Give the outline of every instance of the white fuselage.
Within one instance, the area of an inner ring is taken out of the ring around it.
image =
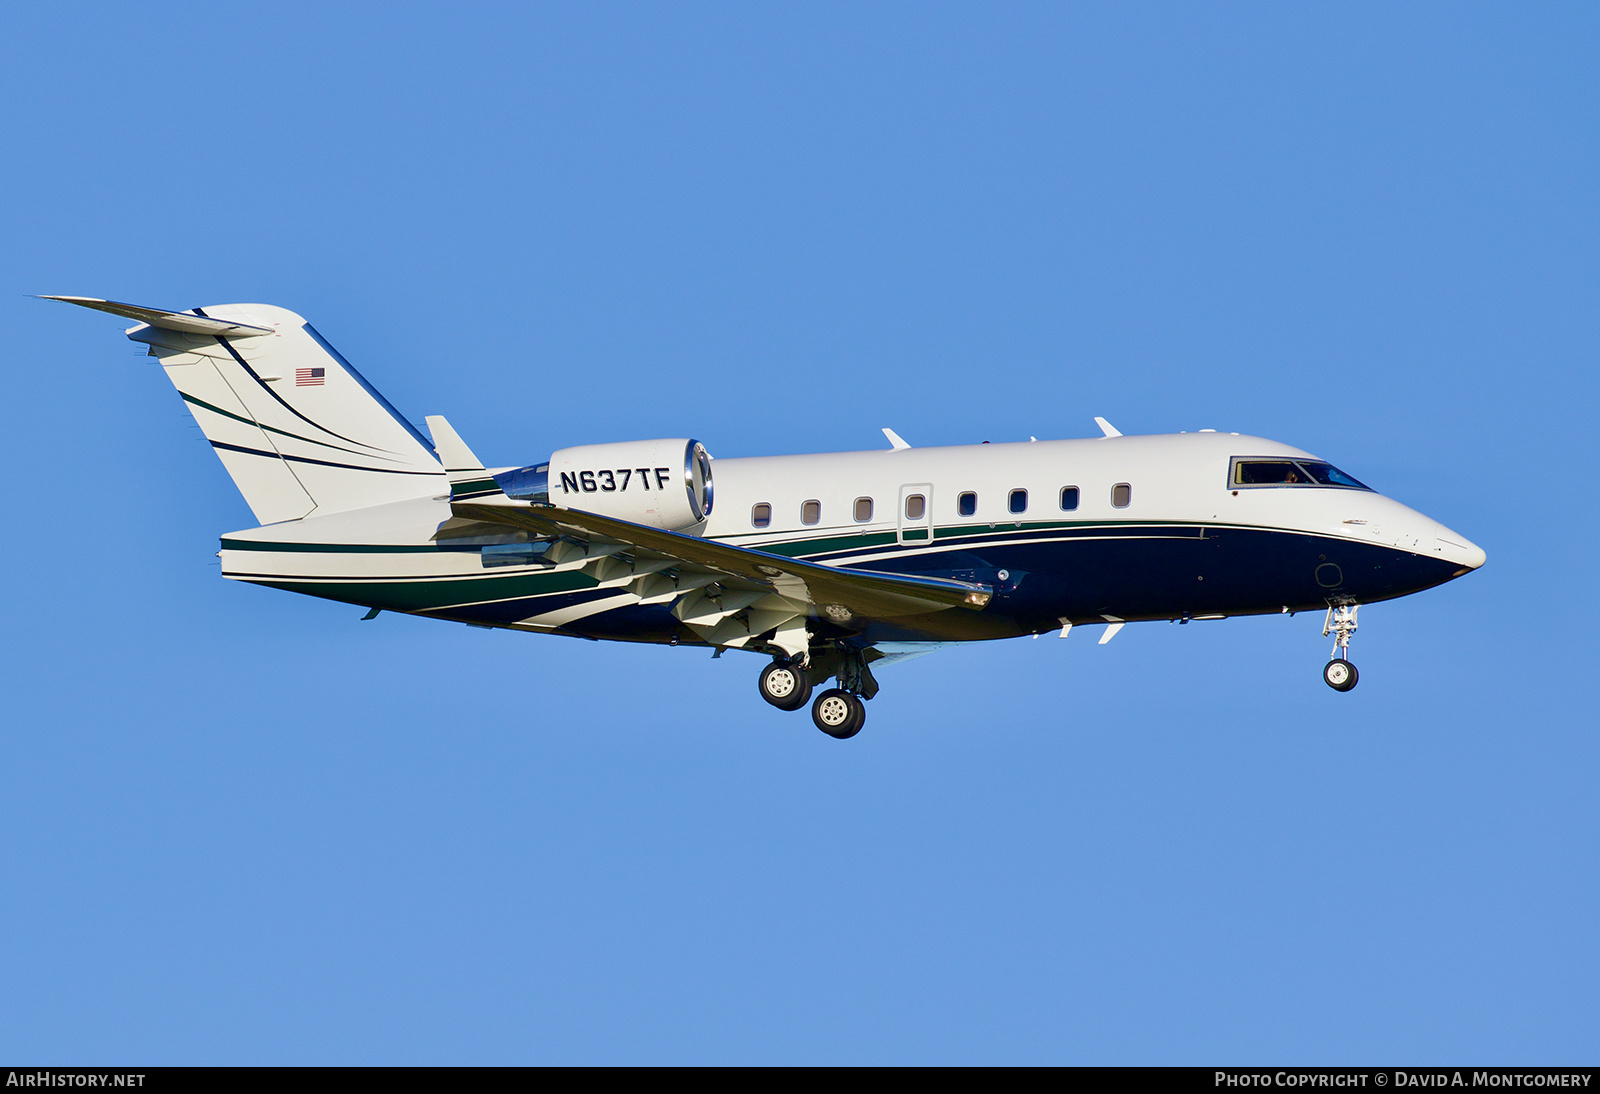
[[[894,532],[904,520],[901,495],[926,488],[929,510],[937,526],[1004,529],[1021,523],[1056,520],[1220,524],[1295,531],[1430,553],[1469,569],[1482,564],[1483,552],[1457,533],[1397,501],[1371,491],[1333,488],[1235,489],[1229,480],[1230,459],[1239,456],[1279,456],[1315,459],[1307,452],[1272,440],[1236,434],[1205,432],[715,460],[716,505],[703,534],[749,545],[870,531]],[[764,530],[752,526],[751,511],[762,502],[772,505],[772,524]],[[811,527],[802,522],[802,506],[810,499],[820,503],[820,521]],[[1058,501],[1065,487],[1078,487],[1076,510],[1062,510]],[[872,519],[855,521],[855,502],[862,497],[872,499]],[[969,517],[958,511],[958,497],[975,493],[976,509]],[[1025,511],[1011,511],[1011,494],[1017,489],[1028,491]],[[1126,506],[1114,506],[1112,492],[1118,483],[1129,486]]]
[[[1300,449],[1257,437],[1206,432],[714,460],[713,508],[705,523],[683,531],[739,546],[849,568],[979,582],[997,590],[985,613],[948,613],[920,627],[863,632],[860,640],[955,640],[1037,632],[1065,621],[1204,617],[1295,610],[1392,598],[1438,584],[1481,565],[1485,554],[1467,539],[1399,502],[1365,488],[1239,486],[1230,480],[1230,464],[1238,457],[1315,459]],[[678,622],[602,576],[581,556],[554,565],[508,565],[497,542],[438,538],[452,511],[443,495],[259,528],[224,536],[222,558],[227,576],[373,606],[491,625],[647,641],[684,641]],[[584,510],[583,498],[551,492],[553,504]],[[1063,488],[1074,488],[1075,508],[1062,508]]]

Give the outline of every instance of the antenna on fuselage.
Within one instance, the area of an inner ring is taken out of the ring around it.
[[[894,431],[887,427],[882,427],[882,432],[890,442],[894,450],[910,449],[912,446],[905,441]]]
[[[1114,427],[1103,417],[1096,416],[1094,420],[1103,433],[1106,438],[1121,437],[1123,434]]]

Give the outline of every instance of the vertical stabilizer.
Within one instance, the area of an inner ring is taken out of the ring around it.
[[[126,332],[130,339],[149,345],[258,519],[263,524],[448,493],[448,480],[428,441],[298,314],[270,305],[219,305],[174,312],[85,298],[55,298],[143,321]]]

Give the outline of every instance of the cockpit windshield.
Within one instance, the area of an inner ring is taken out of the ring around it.
[[[1234,458],[1231,479],[1232,486],[1322,486],[1371,490],[1366,485],[1328,463],[1320,461],[1258,458]]]

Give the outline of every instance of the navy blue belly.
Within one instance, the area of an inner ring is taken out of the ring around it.
[[[871,569],[897,573],[917,573],[992,584],[997,591],[988,611],[1016,616],[1024,633],[1069,617],[1076,622],[1100,621],[1105,614],[1128,620],[1271,613],[1325,608],[1329,600],[1347,598],[1364,603],[1402,596],[1443,583],[1458,574],[1461,567],[1440,559],[1383,546],[1290,532],[1264,530],[1127,526],[1114,529],[1094,529],[1069,539],[1016,538],[1005,543],[938,554],[875,559]]]
[[[972,547],[955,544],[945,551],[883,555],[858,568],[979,582],[993,586],[995,595],[985,611],[951,609],[909,619],[863,621],[861,629],[814,623],[819,633],[869,642],[896,640],[973,640],[1007,637],[1056,628],[1063,617],[1077,623],[1102,622],[1105,615],[1130,621],[1212,615],[1246,615],[1324,609],[1331,600],[1350,599],[1363,603],[1395,598],[1440,584],[1460,574],[1458,565],[1389,547],[1291,532],[1229,528],[1127,525],[1011,534],[1005,542]],[[701,638],[671,615],[667,605],[631,605],[598,612],[559,628],[574,636],[639,642],[700,644]],[[559,596],[438,610],[429,614],[492,625],[508,623],[541,612],[614,595],[614,590],[586,590]]]

